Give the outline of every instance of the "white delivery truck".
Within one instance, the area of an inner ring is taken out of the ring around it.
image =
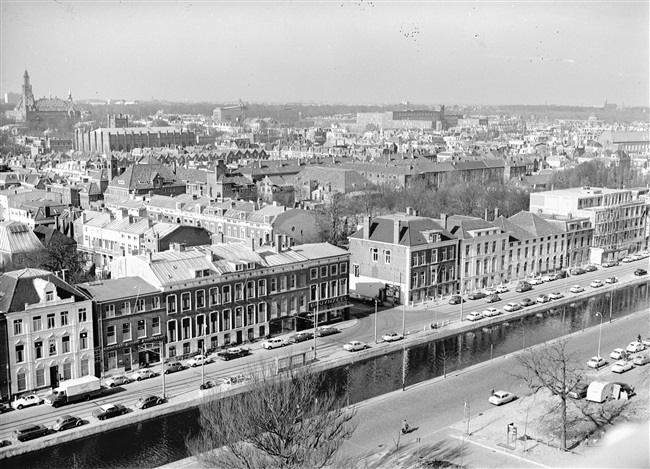
[[[45,397],[45,402],[55,407],[58,407],[65,404],[83,400],[87,401],[96,396],[102,393],[101,380],[94,376],[85,376],[80,378],[64,381],[60,383],[58,387],[54,388],[51,393]]]

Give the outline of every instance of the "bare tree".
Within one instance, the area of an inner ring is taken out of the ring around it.
[[[204,467],[234,468],[319,468],[332,463],[339,448],[344,441],[350,438],[356,427],[353,420],[357,410],[345,406],[345,398],[320,374],[309,369],[293,370],[284,375],[276,375],[266,369],[253,374],[252,382],[247,390],[234,396],[218,399],[201,407],[199,435],[187,441],[188,449]]]
[[[514,377],[522,380],[536,393],[543,389],[550,391],[552,395],[559,397],[559,403],[551,409],[551,414],[559,413],[561,422],[560,428],[561,432],[560,445],[562,450],[567,450],[567,429],[568,425],[567,412],[567,405],[568,393],[576,389],[582,378],[581,366],[576,358],[575,353],[569,351],[567,347],[567,339],[562,339],[548,347],[527,350],[517,357],[518,362],[522,365],[523,369],[520,373],[512,373]]]

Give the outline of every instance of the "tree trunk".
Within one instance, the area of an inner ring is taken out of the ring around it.
[[[562,451],[566,451],[567,447],[567,437],[566,433],[567,425],[567,407],[566,402],[567,394],[566,371],[566,362],[563,361],[562,366],[562,390],[560,395],[561,399],[562,424],[561,433],[561,447]]]

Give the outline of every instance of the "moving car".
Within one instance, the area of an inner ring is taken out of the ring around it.
[[[97,418],[99,420],[103,420],[117,416],[125,414],[129,411],[127,408],[120,404],[106,404],[101,406],[97,409],[92,412],[93,417]]]
[[[22,397],[16,400],[11,402],[11,406],[15,409],[20,410],[26,407],[43,404],[44,400],[41,397],[35,394],[29,394]]]
[[[628,358],[627,357],[627,353],[624,349],[620,348],[616,348],[611,354],[610,352],[610,358],[617,360],[624,359]]]
[[[58,418],[52,428],[52,430],[57,431],[63,431],[70,428],[77,427],[83,425],[83,420],[77,417],[68,415],[63,415]]]
[[[331,326],[323,326],[316,329],[316,336],[321,337],[322,337],[338,333],[340,330],[335,327]]]
[[[292,343],[297,343],[313,339],[313,333],[304,331],[303,332],[299,332],[294,334],[289,337],[289,341]]]
[[[594,356],[587,363],[588,367],[597,369],[602,367],[606,365],[607,361],[603,358],[599,356]]]
[[[391,332],[382,336],[382,339],[387,342],[390,342],[400,340],[404,338],[401,334],[395,332]]]
[[[537,296],[536,301],[538,303],[545,303],[550,301],[550,299],[548,295],[544,294]]]
[[[516,311],[522,309],[522,306],[518,303],[514,302],[510,302],[504,306],[504,310],[508,312],[511,312]]]
[[[179,362],[172,362],[165,365],[165,369],[164,374],[168,374],[180,371],[184,369],[183,365]]]
[[[154,395],[147,395],[142,397],[136,402],[135,407],[139,409],[145,409],[153,406],[162,404],[164,402],[162,398]]]
[[[111,388],[117,386],[121,386],[127,384],[128,384],[132,381],[130,379],[123,375],[117,375],[108,378],[104,381],[104,385]]]
[[[633,364],[639,366],[644,365],[650,363],[650,354],[641,354],[636,356],[633,360]]]
[[[350,352],[363,350],[368,347],[364,342],[358,341],[351,341],[346,344],[342,347],[347,351],[351,351]]]
[[[501,311],[496,308],[492,307],[490,307],[485,310],[482,313],[484,317],[493,317],[498,315],[501,314]]]
[[[618,282],[618,278],[613,276],[612,277],[608,277],[605,279],[605,283],[609,284],[613,284]]]
[[[633,341],[627,346],[626,351],[629,353],[634,353],[642,351],[646,348],[645,347],[642,343],[637,341]]]
[[[497,294],[493,294],[484,299],[487,303],[491,303],[500,301],[501,299]]]
[[[267,350],[285,346],[289,344],[288,343],[286,339],[282,338],[270,338],[262,343],[260,347],[267,349]]]
[[[579,293],[584,292],[584,288],[582,286],[578,285],[574,285],[570,288],[570,292],[573,293]]]
[[[248,355],[251,353],[249,349],[241,347],[233,347],[223,351],[222,351],[217,354],[222,360],[227,361],[233,359],[240,358]]]
[[[23,442],[31,439],[40,437],[48,434],[49,430],[48,428],[42,425],[32,424],[28,424],[20,426],[14,429],[14,436],[16,440]]]
[[[140,381],[144,379],[148,379],[153,377],[157,374],[151,370],[147,368],[143,368],[131,374],[129,378],[133,381]]]
[[[532,299],[528,298],[525,298],[521,300],[519,304],[523,307],[526,307],[534,305],[535,303]]]
[[[459,295],[454,295],[450,298],[449,303],[449,304],[454,305],[459,304],[462,302],[464,302],[464,299]]]
[[[598,288],[603,286],[603,282],[599,280],[595,280],[590,283],[590,287],[594,288]]]
[[[589,384],[587,383],[578,383],[572,390],[567,393],[567,396],[574,399],[580,399],[586,397]]]
[[[516,397],[515,395],[509,392],[505,391],[496,391],[489,397],[488,401],[492,404],[498,406],[513,401]]]
[[[470,312],[466,317],[467,320],[471,321],[475,321],[479,320],[483,318],[483,316],[481,313],[477,312]]]
[[[553,292],[549,294],[549,298],[552,300],[555,300],[563,298],[565,296],[560,292]]]
[[[634,271],[634,275],[637,276],[642,276],[647,274],[647,270],[639,268]]]
[[[200,354],[193,357],[187,361],[187,365],[191,367],[195,367],[199,366],[204,365],[211,362],[211,359],[210,359],[204,355]]]
[[[630,370],[634,368],[632,362],[630,361],[625,360],[621,360],[616,362],[611,366],[611,371],[617,373],[622,373]]]
[[[487,296],[485,293],[481,292],[473,292],[475,293],[471,293],[468,295],[468,299],[473,300],[482,299],[486,297]]]

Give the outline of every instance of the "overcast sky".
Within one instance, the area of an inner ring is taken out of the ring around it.
[[[536,104],[601,105],[605,100],[620,105],[649,105],[649,2],[465,2],[351,1],[183,2],[128,1],[40,2],[1,0],[1,92],[20,92],[24,70],[28,69],[36,98],[48,95],[64,97],[70,88],[75,99],[105,99],[231,102],[241,99],[250,102],[302,102],[379,104],[406,101],[423,104]]]

